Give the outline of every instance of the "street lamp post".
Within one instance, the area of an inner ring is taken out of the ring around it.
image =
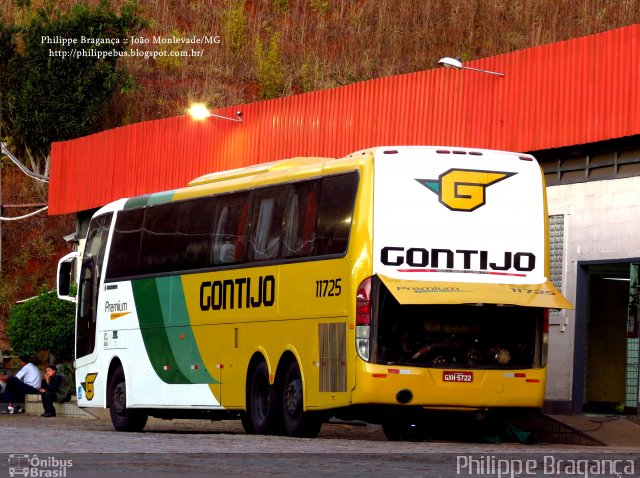
[[[446,57],[442,57],[438,62],[438,64],[446,68],[461,69],[466,69],[498,76],[505,77],[504,73],[495,72],[466,66],[464,66],[460,59],[456,58]]]

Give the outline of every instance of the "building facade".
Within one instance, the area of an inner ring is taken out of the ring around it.
[[[638,282],[638,270],[640,266],[640,137],[636,136],[560,150],[537,152],[546,174],[550,221],[552,264],[557,276],[553,278],[575,305],[575,310],[563,312],[552,317],[547,400],[550,411],[566,412],[638,413],[639,377],[638,373],[639,343],[638,333],[640,286]]]

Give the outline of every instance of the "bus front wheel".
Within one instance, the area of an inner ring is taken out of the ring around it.
[[[247,408],[248,406],[247,417],[245,414],[245,420],[250,421],[244,429],[250,432],[261,434],[277,433],[278,427],[280,420],[278,404],[280,403],[277,387],[273,386],[269,383],[269,377],[268,368],[265,362],[260,362],[254,369],[249,382],[248,387]]]
[[[300,370],[298,365],[295,361],[290,364],[284,379],[283,396],[283,420],[286,431],[289,436],[313,438],[319,433],[322,423],[320,416],[316,413],[304,411],[304,405],[302,381]]]
[[[118,368],[113,375],[109,383],[108,393],[110,413],[111,418],[114,428],[119,431],[138,432],[143,430],[148,418],[148,414],[140,410],[127,409],[126,404],[126,384],[124,374],[122,368]]]

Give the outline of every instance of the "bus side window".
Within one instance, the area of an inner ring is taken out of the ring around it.
[[[88,258],[83,261],[81,270],[80,289],[79,312],[79,317],[91,319],[95,316],[93,308],[94,282],[94,278],[95,266],[93,258]]]
[[[283,214],[283,208],[280,200],[281,194],[281,188],[269,188],[264,190],[258,191],[253,194],[253,205],[249,246],[247,253],[249,260],[257,260],[255,261],[274,259],[278,257],[280,248],[280,239],[282,230]]]
[[[117,279],[127,277],[132,277],[138,275],[138,267],[144,210],[143,208],[120,211],[116,219],[112,241],[111,250],[107,272],[107,279]]]
[[[309,181],[293,185],[288,191],[283,221],[282,247],[281,252],[282,257],[303,257],[310,256],[314,253],[315,233],[315,226],[317,206],[317,181]]]
[[[150,274],[167,272],[175,270],[181,251],[176,247],[178,212],[178,205],[174,203],[161,204],[147,208],[144,219],[144,227],[142,233],[142,243],[139,268],[139,274]]]
[[[322,181],[322,189],[319,204],[319,209],[317,229],[317,244],[316,255],[322,255],[345,253],[347,247],[353,216],[358,179],[358,175],[353,173],[325,178]]]
[[[318,182],[314,182],[313,189],[308,190],[302,234],[303,240],[302,256],[312,256],[315,252],[316,232],[316,228],[318,205]]]
[[[178,221],[176,235],[174,242],[175,249],[179,252],[179,258],[176,266],[176,270],[198,269],[206,267],[209,253],[209,247],[213,205],[213,201],[210,197],[201,199],[192,200],[179,203],[178,210]]]
[[[214,265],[219,265],[240,263],[244,262],[243,252],[244,248],[244,237],[248,212],[248,196],[246,193],[236,194],[217,197],[213,225],[213,233],[210,262]]]
[[[213,235],[213,243],[211,253],[211,263],[215,265],[228,263],[232,263],[234,258],[235,246],[231,244],[224,232],[224,228],[229,212],[229,207],[224,205],[219,213],[216,224],[216,228]]]

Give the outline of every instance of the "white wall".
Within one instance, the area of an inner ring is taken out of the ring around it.
[[[584,261],[635,258],[640,257],[640,177],[627,178],[548,187],[547,192],[549,215],[565,214],[563,293],[573,305],[576,300],[576,272],[577,262]],[[574,311],[565,311],[562,318],[550,327],[550,339],[547,390],[546,395],[547,400],[571,400],[574,344]]]

